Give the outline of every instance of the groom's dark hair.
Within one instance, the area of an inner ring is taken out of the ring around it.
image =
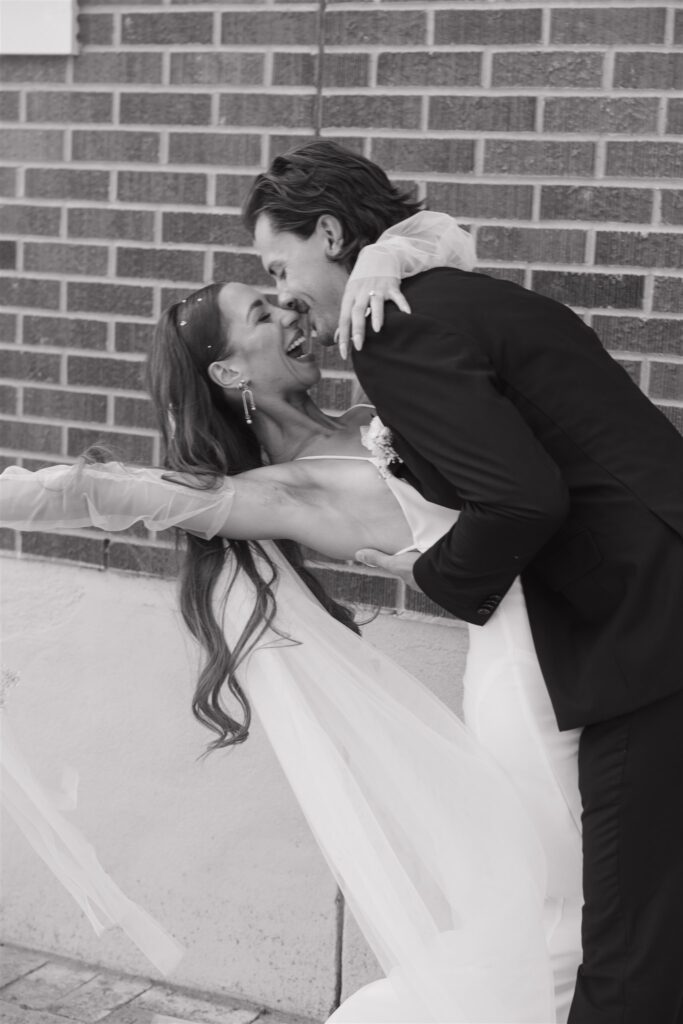
[[[277,230],[288,231],[307,239],[312,234],[321,215],[334,215],[342,225],[345,245],[335,259],[351,270],[362,246],[376,241],[386,228],[420,211],[422,203],[393,184],[379,166],[366,158],[332,141],[317,140],[274,158],[268,170],[256,177],[243,204],[242,215],[247,229],[253,234],[257,218],[265,213]]]

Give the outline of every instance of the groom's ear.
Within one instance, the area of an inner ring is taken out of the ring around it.
[[[323,236],[327,255],[332,257],[338,255],[344,244],[343,230],[340,222],[337,218],[330,214],[326,214],[319,217],[317,227]]]

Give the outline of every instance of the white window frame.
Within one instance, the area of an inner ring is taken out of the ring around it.
[[[43,55],[68,55],[78,53],[76,18],[77,0],[0,0],[0,54],[36,56]]]

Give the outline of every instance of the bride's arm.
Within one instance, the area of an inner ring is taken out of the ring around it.
[[[357,348],[362,348],[367,311],[371,310],[373,330],[378,330],[382,327],[385,301],[394,301],[401,311],[409,313],[410,308],[400,290],[400,280],[437,267],[447,266],[470,271],[475,264],[475,246],[471,235],[460,227],[449,215],[432,211],[422,211],[385,230],[376,243],[364,247],[360,252],[346,287],[341,306],[339,328],[339,341],[341,356],[346,357],[350,336]]]
[[[208,539],[217,535],[237,539],[298,539],[313,514],[313,498],[306,489],[291,487],[277,470],[271,474],[267,468],[235,477],[225,477],[217,487],[205,488],[192,476],[162,470],[128,466],[115,462],[89,464],[57,465],[34,472],[12,466],[0,476],[0,525],[25,531],[81,528],[91,526],[114,532],[126,529],[138,521],[154,532],[177,526]]]

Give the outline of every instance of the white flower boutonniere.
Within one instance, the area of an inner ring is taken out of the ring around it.
[[[393,463],[399,463],[403,461],[396,452],[393,446],[393,437],[390,429],[383,424],[379,417],[375,416],[367,426],[360,428],[361,440],[364,447],[369,450],[373,458],[377,462],[378,468],[382,476],[389,476],[389,466]]]

